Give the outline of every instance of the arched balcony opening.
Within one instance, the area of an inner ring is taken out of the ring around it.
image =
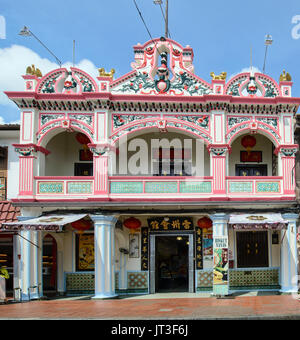
[[[135,176],[160,177],[183,177],[210,176],[210,156],[203,140],[187,133],[179,133],[174,131],[160,132],[155,129],[154,131],[141,134],[133,134],[120,139],[117,146],[117,150],[111,171],[112,176]]]
[[[231,152],[229,156],[228,171],[229,176],[247,176],[251,177],[256,176],[278,176],[278,157],[274,153],[275,147],[271,140],[261,134],[243,134],[234,140],[231,146]]]
[[[273,141],[264,135],[259,133],[253,134],[248,133],[239,136],[231,143],[231,152],[228,157],[228,164],[226,181],[226,185],[228,196],[235,197],[247,195],[248,199],[252,197],[266,196],[274,197],[282,194],[284,185],[283,181],[280,158],[274,153],[275,147]]]
[[[93,156],[87,145],[89,142],[88,138],[80,132],[62,132],[53,137],[47,144],[47,148],[50,152],[45,159],[45,176],[93,176]]]

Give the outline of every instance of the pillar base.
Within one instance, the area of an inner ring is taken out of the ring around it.
[[[92,297],[92,299],[112,299],[118,297],[118,294],[112,293],[113,294],[106,293],[108,294],[103,294],[99,293]]]
[[[282,293],[289,294],[298,293],[298,291],[299,287],[297,286],[295,287],[282,287],[279,291]]]

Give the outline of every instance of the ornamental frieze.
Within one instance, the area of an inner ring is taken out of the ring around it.
[[[118,114],[113,114],[112,118],[113,122],[113,130],[117,129],[130,123],[137,120],[147,119],[149,118],[158,117],[158,115],[153,115],[149,114],[145,115],[133,114],[126,115]]]

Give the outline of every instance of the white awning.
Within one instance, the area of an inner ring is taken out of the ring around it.
[[[41,216],[37,218],[29,219],[24,221],[12,222],[3,223],[0,228],[0,232],[3,231],[16,231],[25,230],[58,231],[62,231],[63,227],[68,224],[79,220],[87,216],[87,214],[75,214],[71,215],[55,215]]]
[[[234,214],[230,215],[229,224],[235,229],[281,229],[287,227],[288,222],[283,219],[280,213],[261,213],[257,214]]]

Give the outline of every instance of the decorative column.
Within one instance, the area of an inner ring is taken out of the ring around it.
[[[283,186],[282,191],[284,195],[290,195],[295,196],[296,180],[295,171],[296,173],[295,166],[295,155],[298,150],[298,145],[296,144],[292,144],[294,145],[287,145],[279,146],[275,152],[280,154],[280,161],[279,172],[280,174],[283,178]]]
[[[94,195],[98,197],[102,197],[104,196],[108,198],[109,189],[108,172],[108,167],[109,157],[108,153],[111,149],[110,144],[88,144],[89,147],[94,156],[93,163],[94,188]]]
[[[95,257],[95,294],[94,299],[98,299],[111,298],[117,296],[115,293],[115,242],[114,238],[115,224],[117,221],[117,217],[110,215],[93,215],[90,216],[94,223]]]
[[[213,294],[225,296],[229,294],[229,271],[228,248],[228,224],[229,216],[223,213],[218,213],[210,216],[213,222],[213,252],[214,256],[213,269]]]
[[[229,145],[219,145],[215,144],[215,145],[211,144],[208,148],[210,154],[211,164],[210,169],[211,167],[211,175],[213,178],[213,195],[226,195],[226,182],[227,164],[227,160],[226,162],[228,152],[231,150]]]
[[[281,265],[280,272],[281,276],[280,278],[281,288],[281,292],[296,293],[298,290],[298,281],[297,283],[298,275],[297,269],[298,265],[297,244],[297,225],[296,223],[299,215],[294,213],[287,213],[282,215],[284,220],[288,221],[288,226],[286,230],[282,230],[281,235],[282,242],[281,245]]]
[[[42,295],[41,288],[42,268],[41,239],[41,235],[39,231],[21,230],[19,234],[14,236],[14,245],[16,246],[14,249],[14,288],[21,288],[21,295],[17,292],[17,298],[22,300],[37,299]],[[34,217],[18,217],[20,221],[29,219]]]
[[[49,151],[42,147],[38,146],[34,144],[13,144],[15,151],[19,153],[19,196],[27,196],[24,198],[33,198],[34,194],[35,194],[34,177],[36,173],[36,158],[37,160],[36,152],[41,152],[45,154],[45,155],[49,154]]]

